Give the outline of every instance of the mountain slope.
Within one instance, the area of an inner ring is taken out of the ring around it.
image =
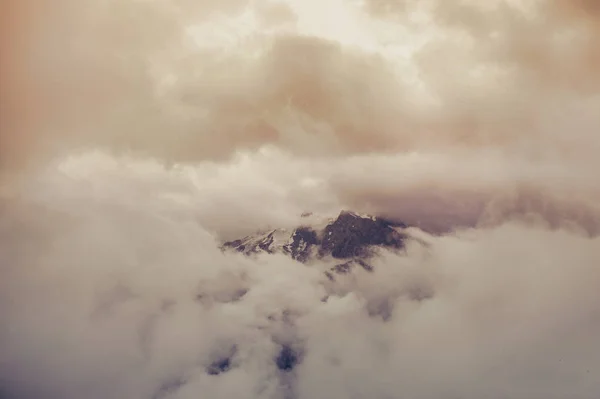
[[[353,212],[343,211],[334,219],[330,219],[323,227],[316,223],[308,223],[292,230],[276,229],[258,233],[236,240],[224,243],[223,249],[236,251],[250,256],[262,253],[279,253],[284,254],[302,263],[309,263],[315,260],[329,258],[341,261],[326,273],[329,278],[333,279],[333,273],[343,274],[348,272],[355,266],[359,266],[369,271],[373,269],[368,262],[377,252],[381,248],[398,251],[404,248],[406,236],[402,231],[406,225],[371,216],[360,215]]]

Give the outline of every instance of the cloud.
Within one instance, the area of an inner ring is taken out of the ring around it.
[[[499,395],[510,398],[596,397],[600,354],[594,348],[598,330],[598,239],[569,230],[516,221],[440,236],[423,235],[429,246],[411,244],[406,255],[384,254],[374,265],[375,273],[360,273],[333,291],[318,265],[306,267],[282,256],[265,256],[255,260],[221,252],[209,226],[220,220],[227,231],[236,222],[241,231],[253,222],[230,213],[236,203],[241,214],[259,213],[264,220],[279,221],[280,206],[291,220],[293,203],[277,194],[279,173],[265,174],[273,189],[253,199],[251,186],[228,186],[236,195],[226,207],[211,176],[217,174],[228,183],[227,166],[197,167],[195,176],[151,162],[111,161],[111,157],[89,154],[62,163],[31,180],[18,201],[4,202],[2,230],[2,314],[5,325],[0,340],[3,385],[13,397],[161,397],[186,398],[208,392],[215,397],[277,398],[326,396],[331,398],[405,396],[437,398],[450,394],[468,398]],[[277,370],[276,357],[286,344],[301,352],[301,361],[290,373]],[[230,370],[216,375],[207,374],[207,366],[229,355]],[[427,290],[434,296],[421,302],[406,294],[414,289]],[[384,320],[377,314],[383,305],[391,315]],[[447,203],[460,214],[460,203]],[[313,188],[313,197],[322,192]]]
[[[599,225],[597,77],[592,68],[597,57],[598,17],[594,2],[541,0],[534,5],[513,1],[486,3],[447,1],[350,2],[282,1],[116,1],[83,0],[46,3],[2,2],[0,16],[20,23],[2,24],[2,63],[0,153],[2,172],[0,179],[0,317],[0,393],[11,398],[194,398],[198,396],[254,398],[506,398],[511,399],[596,398],[599,389],[598,298]],[[306,210],[329,217],[346,208],[397,218],[413,225],[410,233],[420,237],[401,255],[382,252],[372,273],[360,271],[333,285],[323,274],[324,264],[305,266],[279,255],[252,259],[220,252],[219,243],[267,228],[295,227]],[[30,40],[6,40],[8,34]]]
[[[42,122],[28,133],[37,138],[23,148],[38,147],[38,153],[52,153],[76,147],[100,146],[178,160],[228,159],[239,148],[254,150],[264,145],[275,145],[299,155],[315,156],[445,149],[450,147],[489,148],[562,158],[573,156],[572,142],[578,141],[577,157],[592,161],[599,144],[595,134],[598,80],[593,70],[598,33],[594,9],[585,2],[544,1],[529,7],[517,2],[498,1],[487,6],[469,2],[388,2],[399,10],[385,14],[404,16],[406,23],[400,26],[367,9],[341,4],[323,10],[353,29],[334,31],[319,19],[311,18],[319,7],[280,2],[103,2],[88,0],[54,7],[35,53],[31,53],[29,78],[44,89],[45,97],[33,111]]]

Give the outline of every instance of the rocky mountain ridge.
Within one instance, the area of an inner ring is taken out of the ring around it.
[[[382,248],[394,251],[400,251],[404,248],[407,237],[403,230],[408,226],[404,224],[368,215],[362,215],[349,211],[342,211],[336,218],[327,220],[323,228],[310,222],[291,230],[275,229],[261,232],[236,240],[225,242],[222,247],[223,250],[235,251],[251,256],[263,253],[271,254],[276,253],[284,254],[301,263],[306,263],[327,258],[333,259],[340,262],[325,273],[332,280],[335,274],[346,274],[355,266],[359,266],[368,271],[372,270],[369,260]]]

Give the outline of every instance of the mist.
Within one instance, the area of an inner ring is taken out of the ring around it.
[[[590,1],[451,1],[313,1],[65,0],[49,2],[3,1],[0,10],[2,63],[0,73],[0,396],[15,399],[195,398],[302,399],[314,398],[527,399],[593,399],[600,393],[600,257],[599,110],[597,63],[600,48],[599,9]],[[334,284],[323,274],[325,263],[301,264],[278,254],[250,257],[221,251],[220,244],[266,228],[298,227],[305,211],[333,217],[345,208],[406,222],[411,236],[404,253],[382,252],[373,262],[374,272],[356,271]],[[282,348],[292,348],[299,361],[292,371],[277,366]],[[416,289],[430,294],[418,301],[406,293]],[[215,371],[225,358],[227,371]]]

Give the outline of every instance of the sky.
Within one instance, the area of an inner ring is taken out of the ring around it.
[[[599,77],[593,68],[600,59],[600,8],[591,0],[488,1],[430,0],[299,1],[69,0],[40,2],[7,0],[1,3],[0,146],[0,393],[11,399],[197,398],[307,399],[311,398],[520,399],[593,399],[600,390],[600,300],[600,185],[596,176],[600,146]],[[220,252],[219,244],[265,228],[297,226],[304,211],[333,216],[345,208],[405,221],[427,245],[412,241],[405,254],[381,253],[373,273],[357,273],[338,287],[328,286],[321,262],[305,266],[277,254],[253,259]],[[284,343],[302,349],[302,360],[291,374],[278,371],[273,360]],[[235,347],[231,371],[215,376],[205,374],[206,365]],[[416,286],[434,294],[420,303],[405,294]],[[372,313],[383,304],[393,311],[385,321]],[[228,299],[241,290],[249,292],[239,301]]]

